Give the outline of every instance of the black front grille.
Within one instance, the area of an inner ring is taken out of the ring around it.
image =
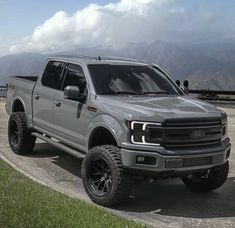
[[[167,149],[175,150],[204,148],[207,147],[218,146],[221,142],[222,134],[224,125],[222,125],[221,119],[202,119],[200,118],[192,120],[191,119],[173,120],[167,120],[161,127],[148,125],[146,133],[146,142],[151,143],[159,143]]]
[[[167,120],[164,124],[165,127],[175,127],[177,128],[184,127],[182,128],[187,127],[193,128],[192,127],[213,126],[220,126],[221,124],[221,119],[217,118],[198,118],[193,120],[191,119],[181,119],[183,120],[173,119]]]

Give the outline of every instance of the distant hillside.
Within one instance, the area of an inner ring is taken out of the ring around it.
[[[61,54],[74,54],[99,56],[119,56],[145,60],[156,64],[160,66],[174,78],[182,80],[187,79],[190,81],[190,87],[201,89],[235,90],[235,44],[227,45],[225,49],[223,45],[192,45],[176,44],[160,41],[156,41],[152,43],[133,43],[118,49],[97,47],[93,48],[88,48],[78,49],[60,53]],[[45,59],[46,55],[28,53],[23,54],[6,56],[0,58],[0,84],[5,84],[8,76],[13,75],[38,75]]]
[[[0,85],[5,85],[8,77],[11,76],[15,75],[22,76],[20,75],[25,75],[29,76],[38,75],[43,65],[43,63],[46,57],[43,55],[30,53],[24,53],[26,54],[12,55],[5,56],[0,58]]]

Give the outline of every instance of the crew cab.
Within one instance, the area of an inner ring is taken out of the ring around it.
[[[231,146],[228,136],[227,114],[210,104],[186,95],[166,73],[156,65],[136,60],[119,58],[72,56],[55,56],[47,59],[41,74],[37,77],[13,76],[9,78],[7,89],[6,111],[10,115],[8,127],[9,144],[14,153],[21,155],[32,153],[37,138],[57,147],[83,160],[81,173],[84,187],[91,200],[98,204],[106,206],[118,203],[127,198],[130,193],[132,184],[136,181],[155,180],[166,178],[181,178],[184,184],[193,191],[205,192],[217,189],[224,184],[229,172],[229,158]]]

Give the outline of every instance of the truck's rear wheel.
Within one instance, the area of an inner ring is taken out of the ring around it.
[[[183,183],[191,190],[197,192],[206,192],[214,190],[218,188],[224,184],[227,178],[229,170],[229,164],[228,160],[225,164],[218,166],[212,168],[206,171],[193,174],[187,176],[182,178]]]
[[[132,179],[125,171],[123,167],[122,162],[120,151],[117,147],[110,145],[105,145],[103,146],[99,146],[92,148],[86,156],[83,162],[82,167],[82,174],[83,184],[86,191],[92,201],[100,205],[104,206],[108,206],[116,204],[122,201],[127,198],[130,192],[131,188]]]
[[[26,120],[25,113],[21,112],[17,112],[11,114],[8,124],[8,136],[9,144],[14,153],[21,155],[29,153],[32,151],[35,145],[35,137],[31,136],[31,131],[28,129]]]

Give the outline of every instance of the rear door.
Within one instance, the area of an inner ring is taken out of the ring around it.
[[[34,89],[33,94],[33,117],[34,127],[42,132],[50,134],[54,133],[54,102],[55,92],[61,88],[62,82],[62,76],[65,65],[65,63],[57,61],[49,61],[46,66],[43,74],[41,78],[37,83]]]
[[[54,121],[56,134],[61,140],[66,142],[72,146],[76,147],[80,149],[85,149],[84,137],[86,130],[87,122],[89,118],[89,115],[87,111],[87,101],[80,101],[74,100],[64,99],[64,88],[68,86],[78,86],[82,94],[88,94],[88,91],[85,77],[84,72],[81,66],[76,64],[70,64],[66,66],[65,77],[62,86],[61,91],[56,91],[55,95],[56,101],[54,108]]]

